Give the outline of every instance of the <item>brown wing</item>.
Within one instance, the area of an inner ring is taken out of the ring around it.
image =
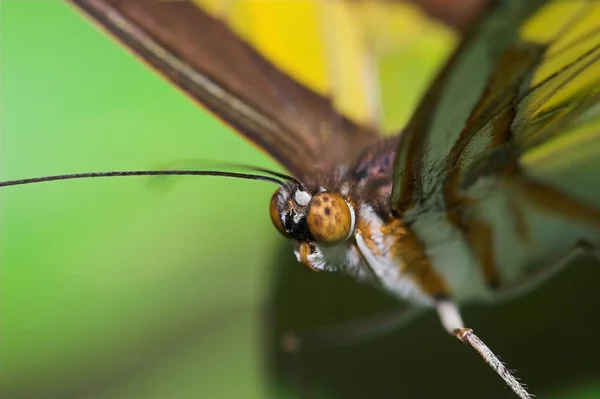
[[[263,149],[295,175],[300,177],[313,174],[318,170],[327,170],[336,164],[349,162],[365,144],[376,138],[375,132],[355,124],[335,112],[329,100],[295,81],[264,58],[233,32],[221,21],[206,13],[191,2],[178,1],[174,2],[153,0],[67,0],[80,8],[171,81],[229,125]]]

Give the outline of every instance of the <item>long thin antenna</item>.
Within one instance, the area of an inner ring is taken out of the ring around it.
[[[291,181],[299,185],[301,185],[300,181],[290,175],[269,169],[241,163],[227,162],[216,161],[200,159],[185,159],[180,161],[171,162],[161,166],[161,169],[218,169],[241,169],[259,172],[277,177],[287,181]]]
[[[93,172],[69,174],[55,175],[21,179],[12,180],[0,182],[0,187],[12,186],[45,182],[63,180],[91,178],[114,177],[149,176],[154,176],[177,175],[182,176],[186,175],[191,176],[213,176],[234,178],[250,180],[256,180],[270,182],[281,186],[285,183],[276,177],[266,176],[244,173],[204,170],[134,170],[132,171],[121,171]]]
[[[240,165],[233,164],[231,165],[241,167],[243,168],[272,175],[272,176],[280,178],[286,180],[291,181],[301,186],[301,182],[292,176],[284,173],[278,172],[268,169],[264,168],[256,167],[250,165],[238,164]]]
[[[533,395],[529,394],[525,387],[515,378],[511,372],[505,365],[479,337],[473,333],[473,330],[469,328],[459,328],[454,331],[454,336],[462,342],[468,344],[479,353],[486,362],[506,383],[515,393],[520,399],[532,399]]]

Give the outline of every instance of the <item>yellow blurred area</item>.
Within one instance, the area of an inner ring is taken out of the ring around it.
[[[535,167],[540,173],[551,173],[556,169],[572,167],[575,162],[582,162],[595,159],[600,152],[600,120],[592,120],[581,125],[571,131],[566,135],[561,135],[545,144],[537,147],[527,152],[521,157],[520,162],[527,168]]]
[[[455,40],[454,34],[439,23],[430,19],[413,4],[398,2],[361,1],[357,2],[308,0],[299,1],[207,0],[194,0],[199,5],[228,22],[233,29],[265,56],[294,78],[321,94],[333,96],[337,109],[356,121],[382,125],[385,131],[397,132],[406,121],[409,113],[386,110],[385,104],[417,97],[415,88],[381,84],[389,80],[385,75],[405,77],[410,76],[422,85],[445,57]],[[434,67],[426,67],[419,73],[414,69],[414,64],[426,64]]]

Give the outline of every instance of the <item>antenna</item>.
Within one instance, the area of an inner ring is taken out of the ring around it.
[[[129,171],[120,171],[92,172],[68,174],[46,176],[5,181],[0,181],[0,187],[12,186],[63,180],[110,177],[152,176],[156,176],[177,175],[181,176],[185,175],[194,176],[213,176],[235,178],[240,179],[266,181],[277,184],[281,186],[285,183],[281,180],[271,176],[267,176],[245,173],[230,172],[207,170],[133,170]]]

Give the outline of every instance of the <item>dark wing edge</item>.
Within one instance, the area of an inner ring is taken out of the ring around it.
[[[190,2],[167,2],[151,0],[66,0],[89,16],[171,82],[239,133],[270,155],[297,177],[311,176],[318,171],[327,171],[337,164],[350,162],[366,144],[376,139],[377,135],[374,131],[359,125],[340,115],[336,115],[331,101],[302,85],[281,71],[230,30],[225,23],[207,13]],[[332,114],[340,122],[331,130]]]

